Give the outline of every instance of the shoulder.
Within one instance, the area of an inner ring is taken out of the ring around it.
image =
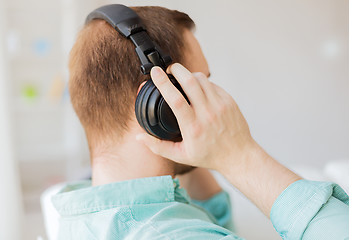
[[[171,240],[174,239],[178,240],[182,240],[209,239],[215,240],[222,239],[227,240],[231,239],[238,240],[242,240],[237,235],[230,231],[224,228],[212,223],[198,219],[178,219],[174,218],[163,221],[159,221],[155,222],[149,221],[142,225],[134,234],[130,239],[152,239],[156,240],[161,239]]]

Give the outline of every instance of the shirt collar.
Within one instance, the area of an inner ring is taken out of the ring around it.
[[[52,199],[53,203],[60,215],[76,215],[89,213],[127,205],[147,204],[172,202],[176,201],[180,202],[189,203],[190,199],[186,192],[183,188],[180,188],[178,179],[172,179],[170,175],[166,176],[143,178],[118,182],[92,187],[90,181],[79,182],[74,184],[70,184],[65,187],[56,195]]]

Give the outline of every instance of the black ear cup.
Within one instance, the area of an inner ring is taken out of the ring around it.
[[[135,111],[136,117],[140,125],[150,134],[158,138],[166,140],[177,141],[181,141],[182,138],[176,117],[150,78],[144,85],[141,89],[136,99],[135,107]],[[174,76],[169,75],[171,80],[174,84],[182,93],[185,97],[187,99],[182,89],[178,83],[173,77]]]

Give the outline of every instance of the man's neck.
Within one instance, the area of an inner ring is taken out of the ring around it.
[[[162,158],[154,154],[143,145],[135,141],[135,137],[133,134],[129,134],[121,143],[110,144],[92,149],[91,153],[92,167],[92,185],[94,186],[139,178],[167,175],[172,175],[174,178],[175,170],[175,166],[172,161]]]

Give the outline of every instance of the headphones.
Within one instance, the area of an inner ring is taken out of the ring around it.
[[[141,72],[145,75],[150,75],[150,71],[153,66],[160,66],[166,73],[166,68],[171,64],[172,58],[164,53],[156,43],[151,40],[141,19],[132,9],[120,4],[113,4],[100,7],[89,14],[86,20],[86,24],[94,19],[102,19],[109,23],[116,31],[126,38],[131,40],[135,46],[135,50],[141,63]],[[182,138],[176,117],[150,78],[142,87],[137,96],[135,104],[135,112],[137,120],[141,127],[150,134],[160,139],[174,141],[181,141]],[[173,84],[182,94],[189,103],[188,99],[180,85],[172,75],[167,75]]]

